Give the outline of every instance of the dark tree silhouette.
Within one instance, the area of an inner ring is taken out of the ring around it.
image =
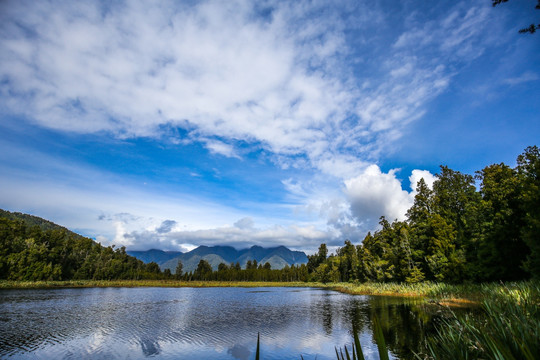
[[[534,25],[536,24],[532,24],[527,27],[519,30],[519,33],[529,33],[533,34],[534,33],[538,30],[540,30],[540,24]],[[507,0],[492,0],[492,6],[494,7],[502,3],[507,2],[509,1]],[[539,9],[540,11],[540,0],[537,0],[537,4],[534,9]]]

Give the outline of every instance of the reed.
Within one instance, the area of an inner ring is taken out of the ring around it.
[[[503,297],[516,301],[530,293],[537,291],[538,283],[531,281],[522,281],[520,282],[474,284],[475,283],[459,284],[450,284],[430,282],[426,282],[413,284],[395,283],[345,283],[327,284],[323,286],[349,294],[368,295],[394,296],[407,297],[421,297],[442,300],[455,300],[459,299],[482,303],[484,300]]]
[[[474,316],[454,314],[451,318],[442,320],[438,327],[436,335],[427,342],[427,353],[417,357],[421,359],[460,359],[525,359],[529,360],[537,359],[540,352],[540,287],[538,283],[527,282],[529,283],[513,283],[506,286],[496,286],[492,284],[483,286],[482,314]]]
[[[190,281],[168,280],[70,280],[66,281],[0,281],[0,289],[19,289],[42,288],[80,288],[103,287],[174,287],[178,288],[183,287],[190,287],[194,288],[205,287],[302,287],[318,287],[323,285],[316,283],[294,282],[272,282],[236,281],[232,282],[226,281]]]

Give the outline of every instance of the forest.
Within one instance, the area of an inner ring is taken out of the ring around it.
[[[333,254],[329,255],[326,244],[321,244],[317,253],[308,257],[308,266],[288,267],[281,270],[272,270],[263,265],[249,264],[247,270],[241,270],[235,263],[228,266],[224,264],[215,272],[202,259],[195,273],[184,274],[181,278],[185,280],[226,280],[348,282],[398,282],[415,283],[423,281],[431,281],[453,283],[521,280],[540,276],[540,152],[537,146],[527,148],[517,159],[517,166],[513,168],[503,163],[490,165],[479,171],[473,177],[442,165],[431,190],[423,179],[418,182],[414,203],[408,211],[406,220],[389,222],[385,217],[380,217],[380,230],[366,236],[361,244],[355,245],[348,240]],[[180,263],[176,276],[182,271]]]
[[[195,272],[183,273],[180,262],[174,275],[168,270],[162,272],[156,263],[146,264],[126,254],[125,248],[106,247],[44,220],[37,224],[35,218],[3,211],[0,215],[0,279],[17,280],[60,280],[83,279],[105,280],[126,279],[165,279],[217,281],[296,281],[339,282],[396,282],[415,283],[425,281],[453,283],[521,280],[540,277],[540,151],[537,146],[530,146],[518,158],[514,168],[503,163],[490,165],[472,175],[465,174],[442,165],[431,189],[422,178],[418,183],[414,202],[404,221],[390,220],[380,217],[380,230],[367,234],[361,243],[356,245],[348,240],[333,254],[328,254],[327,244],[321,244],[316,254],[308,256],[308,265],[271,269],[270,265],[249,261],[243,270],[239,264],[220,264],[217,271],[213,271],[209,263],[201,259]]]
[[[157,279],[166,277],[161,272],[158,265],[154,263],[145,264],[141,261],[127,255],[124,248],[105,247],[88,238],[83,237],[68,230],[45,220],[23,214],[2,211],[0,218],[0,279],[21,281],[97,279],[102,280],[125,279]]]

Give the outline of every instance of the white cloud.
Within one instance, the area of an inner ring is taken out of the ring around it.
[[[409,192],[403,190],[400,182],[395,176],[395,170],[388,173],[382,173],[377,165],[371,165],[361,175],[345,181],[345,193],[351,205],[351,211],[354,217],[360,222],[372,227],[377,218],[384,215],[391,221],[395,219],[404,220],[404,215],[411,204]]]
[[[12,111],[24,114],[41,125],[57,129],[80,132],[108,131],[120,137],[143,136],[156,136],[160,125],[189,126],[194,138],[203,141],[211,152],[228,156],[237,156],[231,146],[222,142],[206,140],[207,135],[260,141],[277,153],[297,153],[315,139],[323,140],[327,136],[320,128],[332,114],[341,113],[349,108],[348,88],[336,74],[308,71],[309,62],[327,60],[338,53],[342,41],[340,33],[327,32],[330,22],[321,20],[307,31],[296,33],[295,16],[304,16],[299,5],[276,4],[270,20],[257,17],[250,2],[236,1],[226,3],[210,1],[190,6],[163,1],[157,6],[141,2],[130,2],[123,6],[101,7],[97,4],[66,4],[19,2],[6,7],[0,28],[3,70],[0,75],[8,81],[4,85],[4,93],[13,95],[7,101]],[[320,45],[311,51],[307,43],[316,37]]]
[[[316,229],[314,226],[287,226],[275,225],[263,228],[256,228],[252,226],[242,228],[236,225],[194,230],[178,230],[163,234],[149,230],[127,232],[124,228],[118,227],[115,242],[119,244],[127,246],[131,249],[146,249],[150,248],[173,249],[186,248],[195,244],[211,246],[220,245],[228,245],[240,249],[257,245],[265,247],[283,245],[292,249],[309,250],[316,249],[321,243],[333,238],[334,233]]]
[[[400,181],[396,178],[395,174],[397,170],[392,170],[387,173],[383,173],[377,165],[371,165],[360,175],[345,181],[345,187],[344,191],[350,204],[350,210],[352,215],[359,224],[360,228],[367,230],[373,230],[380,216],[385,216],[389,221],[398,220],[405,220],[405,216],[406,212],[410,207],[413,204],[416,186],[422,177],[431,188],[436,177],[429,172],[424,170],[413,170],[409,178],[411,185],[411,192],[404,190]]]
[[[106,131],[118,137],[161,136],[164,128],[186,128],[190,140],[201,141],[212,153],[232,157],[240,157],[233,144],[236,139],[258,144],[278,156],[304,155],[309,162],[294,164],[314,167],[326,173],[347,178],[359,173],[357,163],[376,159],[379,153],[400,136],[404,126],[421,116],[426,103],[446,89],[453,73],[447,66],[449,53],[460,62],[483,50],[476,41],[486,23],[489,8],[458,4],[424,25],[414,24],[377,58],[368,60],[381,63],[376,74],[367,74],[361,80],[353,77],[354,66],[373,55],[353,52],[347,37],[347,29],[375,29],[385,24],[382,10],[365,4],[343,4],[347,10],[317,2],[269,2],[270,15],[261,16],[252,1],[206,1],[189,4],[163,0],[157,3],[134,1],[120,4],[43,1],[38,4],[30,1],[9,2],[0,14],[0,69],[2,102],[10,112],[21,114],[40,125],[51,128],[85,133]],[[290,166],[290,159],[281,158],[283,166]]]
[[[245,217],[241,219],[234,223],[234,226],[240,229],[248,229],[253,228],[254,224],[254,222],[252,218],[250,217]]]
[[[38,126],[81,133],[105,133],[119,138],[136,137],[166,138],[176,144],[198,141],[211,153],[233,158],[242,158],[237,142],[261,148],[282,168],[314,168],[314,179],[291,178],[283,181],[296,214],[275,215],[261,223],[261,216],[246,217],[245,212],[184,194],[162,195],[139,189],[107,174],[44,159],[33,163],[37,172],[46,164],[63,174],[81,173],[78,178],[59,183],[47,173],[38,183],[30,172],[0,178],[2,203],[21,209],[43,209],[53,203],[70,210],[55,209],[60,223],[77,227],[104,213],[109,217],[95,225],[100,239],[117,239],[127,244],[155,243],[173,247],[197,242],[243,244],[247,241],[314,244],[324,238],[360,237],[361,232],[375,228],[379,216],[402,219],[413,198],[392,172],[384,173],[374,164],[381,153],[395,151],[392,145],[409,123],[423,116],[427,103],[446,90],[460,67],[478,57],[487,45],[478,43],[491,23],[490,7],[482,1],[452,3],[444,12],[411,15],[402,34],[394,33],[379,44],[367,34],[380,29],[403,28],[403,23],[389,24],[384,12],[369,2],[347,3],[345,12],[319,1],[267,2],[271,14],[261,17],[252,1],[203,1],[190,4],[172,1],[112,3],[39,1],[4,2],[0,16],[0,107],[3,115],[21,114]],[[411,186],[423,176],[428,184],[434,180],[430,173],[414,170],[410,177]],[[534,80],[535,74],[528,73],[507,82],[511,84]],[[350,33],[358,34],[363,47],[352,49]],[[178,223],[167,232],[157,231],[167,219]],[[114,217],[125,210],[137,215],[137,220]],[[67,221],[75,208],[80,219]],[[197,171],[190,171],[191,177],[202,177]],[[11,153],[11,163],[20,154]]]
[[[410,177],[409,178],[412,192],[415,193],[419,181],[423,178],[427,186],[431,189],[433,188],[433,184],[436,179],[435,175],[431,174],[429,171],[425,170],[420,170],[414,169],[416,170],[413,170]]]
[[[514,77],[505,79],[503,82],[510,85],[515,85],[528,82],[540,80],[539,74],[531,72],[526,72],[521,75],[516,77]]]
[[[236,152],[233,146],[230,145],[217,140],[206,140],[205,142],[206,146],[211,153],[215,154],[219,154],[227,157],[236,158],[240,159],[240,157]]]

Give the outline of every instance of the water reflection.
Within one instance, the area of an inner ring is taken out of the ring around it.
[[[246,346],[239,344],[235,344],[234,346],[228,349],[227,353],[231,355],[236,359],[242,360],[246,360],[250,358],[251,352]]]
[[[318,289],[275,288],[260,290],[233,288],[180,289],[162,288],[112,288],[106,289],[0,290],[0,357],[31,358],[113,358],[141,359],[149,357],[164,359],[249,359],[254,357],[257,333],[261,332],[261,351],[263,359],[282,359],[299,358],[301,353],[305,359],[335,359],[334,347],[351,343],[351,326],[353,322],[360,331],[360,340],[369,360],[377,358],[372,336],[372,320],[375,315],[380,319],[388,345],[395,358],[409,359],[433,328],[432,319],[439,315],[432,313],[422,301],[380,297],[354,296]]]

